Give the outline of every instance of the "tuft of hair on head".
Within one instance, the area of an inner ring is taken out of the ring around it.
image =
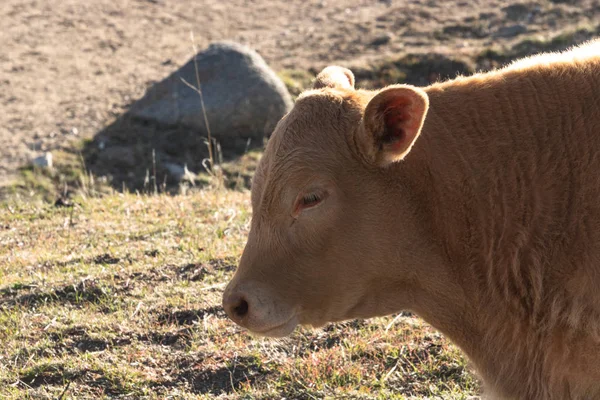
[[[313,85],[313,89],[329,88],[340,89],[354,90],[355,81],[354,74],[349,69],[338,66],[328,66],[321,71],[317,76]]]

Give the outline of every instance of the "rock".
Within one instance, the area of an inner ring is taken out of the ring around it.
[[[69,208],[74,207],[74,203],[70,200],[68,198],[60,197],[55,201],[54,206],[57,207],[67,207]]]
[[[195,56],[205,108],[212,136],[218,139],[225,148],[237,138],[252,139],[253,143],[262,144],[263,137],[270,135],[278,121],[291,109],[293,102],[284,84],[270,68],[258,53],[245,46],[232,42],[213,43],[209,48]],[[145,96],[132,106],[130,113],[133,117],[168,126],[191,128],[206,136],[206,129],[198,92],[184,83],[182,79],[197,88],[197,82],[194,58],[165,79],[152,87]]]
[[[529,5],[517,3],[518,4],[512,4],[501,9],[505,14],[506,18],[513,21],[528,20],[532,14],[530,10],[530,6]]]
[[[526,32],[527,32],[527,27],[524,25],[518,24],[514,24],[516,25],[513,25],[502,27],[496,32],[494,36],[499,37],[506,37],[504,38],[513,37],[522,34]]]
[[[460,24],[453,25],[449,25],[442,28],[443,35],[447,35],[452,37],[469,38],[484,38],[488,36],[487,30],[482,25]]]
[[[187,181],[194,182],[196,178],[196,174],[188,170],[187,165],[182,166],[178,164],[172,163],[165,163],[164,166],[171,176],[177,181]]]
[[[479,19],[482,20],[486,20],[491,19],[497,16],[498,15],[494,12],[483,12],[479,14]]]
[[[50,170],[53,166],[53,158],[52,153],[48,152],[45,153],[45,154],[38,157],[32,160],[32,164],[37,167],[44,168],[50,168]]]
[[[393,37],[393,35],[389,32],[382,35],[376,37],[370,42],[371,46],[377,47],[388,44],[388,43],[392,41]]]
[[[165,168],[169,173],[173,177],[178,181],[184,176],[185,172],[185,167],[174,163],[165,163],[164,166]]]

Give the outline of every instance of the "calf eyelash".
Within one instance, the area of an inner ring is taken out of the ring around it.
[[[312,193],[311,194],[305,195],[302,199],[302,206],[304,207],[308,207],[313,206],[319,203],[322,199],[319,195]]]
[[[328,193],[325,191],[316,191],[318,192],[299,194],[297,199],[293,210],[292,215],[294,219],[298,217],[303,210],[310,209],[318,206],[328,197]]]

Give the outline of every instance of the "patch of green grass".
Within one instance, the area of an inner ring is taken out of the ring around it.
[[[34,201],[53,202],[60,197],[68,198],[73,195],[96,196],[112,192],[106,181],[95,179],[86,169],[79,149],[75,148],[71,151],[56,151],[52,152],[53,160],[52,168],[31,165],[23,167],[19,170],[18,178],[12,185],[1,189],[0,198],[13,197],[18,197],[30,202]]]
[[[361,65],[350,68],[354,71],[358,87],[369,89],[377,89],[391,84],[406,83],[420,86],[424,86],[437,81],[455,77],[460,74],[466,75],[474,71],[471,60],[462,57],[452,56],[448,56],[441,54],[431,53],[429,54],[407,54],[400,57],[377,61],[371,65]]]
[[[303,91],[310,88],[315,77],[315,75],[308,71],[303,70],[291,69],[285,69],[278,72],[278,76],[283,82],[286,86],[291,95],[295,98]]]
[[[475,58],[479,69],[486,70],[504,65],[514,60],[536,54],[546,52],[562,51],[596,37],[600,34],[600,26],[586,25],[588,26],[581,26],[576,29],[560,33],[554,36],[548,37],[533,36],[525,38],[513,44],[509,48],[505,47],[504,48],[498,47],[485,49]]]
[[[53,153],[53,168],[42,168],[30,165],[20,169],[18,178],[14,184],[0,189],[0,200],[9,198],[30,203],[36,202],[40,205],[46,205],[54,203],[59,199],[59,205],[70,207],[75,203],[81,203],[83,199],[90,197],[100,197],[120,191],[131,189],[128,185],[121,183],[121,187],[113,187],[111,176],[97,177],[88,170],[79,150],[75,149],[69,152],[57,151]],[[231,159],[219,160],[216,170],[218,174],[210,173],[202,167],[195,173],[190,174],[175,185],[175,181],[163,179],[167,184],[159,183],[156,187],[158,192],[172,194],[193,192],[205,188],[225,188],[239,190],[244,190],[250,187],[252,177],[262,153],[258,148],[252,148]],[[150,181],[138,189],[143,193],[148,194],[154,194],[153,177],[148,177]],[[162,166],[158,164],[157,182],[160,176],[166,176]],[[90,146],[90,140],[81,142],[79,147]],[[31,214],[13,213],[18,218]],[[43,214],[36,214],[35,218],[39,218]],[[132,191],[137,187],[133,185]],[[13,205],[18,202],[13,201]]]
[[[334,324],[319,330],[301,329],[285,340],[254,338],[227,319],[220,305],[222,290],[234,271],[248,232],[250,213],[248,190],[202,189],[183,196],[112,194],[101,197],[80,197],[77,206],[68,209],[7,199],[0,208],[0,399],[58,398],[66,388],[65,399],[146,398],[210,399],[219,396],[230,399],[310,398],[422,398],[426,396],[459,399],[480,390],[459,351],[425,323],[410,315]],[[256,158],[260,155],[249,153],[247,157]]]
[[[401,68],[397,66],[393,60],[388,60],[372,65],[364,65],[354,66],[350,68],[353,72],[355,76],[357,88],[369,89],[371,90],[381,88],[390,84],[403,83],[406,81],[407,76],[405,71]]]

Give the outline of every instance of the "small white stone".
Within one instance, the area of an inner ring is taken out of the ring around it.
[[[165,163],[165,169],[178,181],[187,181],[194,182],[196,178],[196,174],[188,170],[187,165],[182,166],[174,163]]]
[[[182,179],[185,174],[186,170],[186,168],[177,164],[173,163],[165,163],[164,165],[168,172],[178,181]]]
[[[48,152],[45,153],[45,154],[38,157],[32,160],[33,165],[42,168],[52,168],[53,166],[53,160],[52,153]]]

